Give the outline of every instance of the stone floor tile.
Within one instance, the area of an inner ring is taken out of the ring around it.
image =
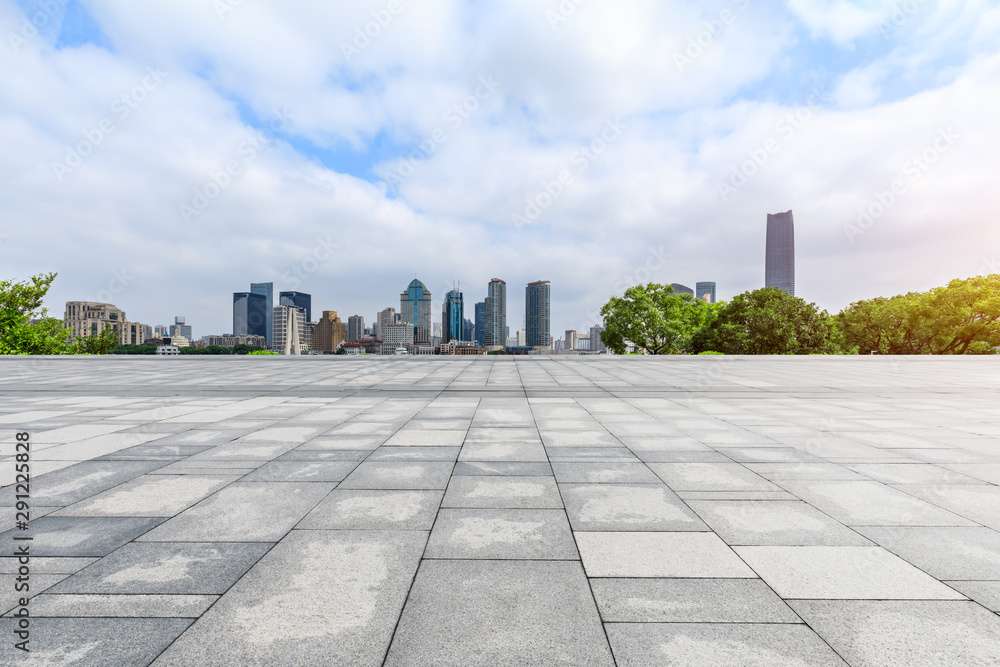
[[[642,462],[614,462],[610,461],[596,462],[562,462],[553,460],[551,464],[557,481],[561,484],[567,483],[650,484],[657,484],[661,480]]]
[[[700,578],[756,578],[756,574],[715,534],[702,532],[575,532],[574,534],[588,577],[677,577]]]
[[[858,527],[858,532],[938,579],[973,580],[1000,580],[1000,533],[990,528],[964,527],[912,527],[893,526],[889,527]]]
[[[575,531],[703,531],[708,529],[698,516],[663,483],[655,485],[561,484],[560,488],[570,521]]]
[[[302,529],[412,530],[429,531],[433,524],[444,492],[438,490],[350,490],[338,488],[332,492],[296,526]]]
[[[780,491],[781,489],[770,482],[757,475],[743,465],[736,463],[650,463],[648,467],[675,491]]]
[[[427,545],[425,558],[460,559],[579,559],[565,511],[549,509],[441,509]]]
[[[341,489],[446,489],[454,464],[450,462],[390,462],[364,461],[339,485]]]
[[[562,508],[563,504],[554,477],[526,476],[461,476],[451,478],[441,507],[450,508]]]
[[[805,503],[793,501],[723,501],[687,500],[688,505],[729,545],[789,545],[872,546],[871,542],[861,535]]]

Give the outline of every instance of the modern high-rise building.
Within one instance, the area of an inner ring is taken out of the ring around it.
[[[264,336],[269,346],[272,337],[270,331],[266,331],[272,317],[265,312],[267,301],[266,295],[252,292],[238,292],[233,294],[233,335],[237,336],[244,335],[255,335]]]
[[[432,331],[431,312],[431,293],[420,280],[414,279],[400,296],[400,320],[409,323],[414,327],[414,344],[430,344]]]
[[[607,348],[601,339],[600,335],[603,330],[604,332],[604,326],[600,325],[594,325],[590,328],[589,337],[589,350],[597,352],[605,352]]]
[[[693,289],[682,284],[672,283],[671,285],[674,294],[688,294],[694,297],[695,293]]]
[[[488,294],[485,300],[485,321],[484,344],[487,351],[496,351],[502,349],[507,344],[506,301],[506,282],[497,278],[493,278],[488,285]]]
[[[364,337],[365,331],[364,318],[360,315],[354,315],[349,317],[347,327],[348,325],[348,341],[353,342],[357,341]]]
[[[445,294],[442,312],[441,335],[441,342],[447,343],[453,340],[464,341],[464,306],[462,293],[456,289]]]
[[[338,316],[336,311],[324,311],[321,318],[312,329],[311,349],[325,353],[332,353],[336,351],[340,344],[347,341],[347,327]]]
[[[698,282],[696,285],[696,298],[703,300],[709,303],[716,303],[716,282]]]
[[[463,341],[474,342],[476,341],[475,332],[475,325],[472,320],[465,318],[463,324]]]
[[[176,336],[181,336],[185,337],[189,340],[193,340],[192,331],[192,327],[186,324],[186,318],[182,316],[175,316],[175,323],[169,327],[169,336],[173,337]]]
[[[293,306],[304,310],[305,314],[305,321],[308,322],[312,321],[311,316],[311,295],[305,293],[294,291],[283,291],[279,293],[279,305]]]
[[[153,329],[153,336],[150,337],[162,338],[169,336],[169,328],[165,325],[155,325]]]
[[[795,296],[795,263],[793,214],[790,209],[787,213],[767,214],[765,272],[765,286],[779,288],[791,295]]]
[[[527,284],[525,294],[525,340],[524,345],[535,348],[549,348],[552,344],[550,324],[551,312],[550,308],[551,298],[551,287],[549,281],[541,280]]]
[[[387,327],[398,323],[399,318],[395,308],[389,307],[379,312],[376,316],[376,320],[374,324],[374,334],[375,338],[384,341]]]
[[[477,302],[475,305],[475,342],[481,347],[485,346],[485,335],[486,317],[485,302]]]
[[[291,305],[279,305],[274,308],[272,321],[274,329],[272,338],[273,348],[286,354],[299,354],[303,351],[308,349],[305,333],[305,310]]]
[[[566,330],[564,334],[564,349],[569,350],[575,350],[577,347],[578,331],[570,329],[572,330]]]
[[[273,295],[273,282],[265,283],[250,283],[250,293],[264,295],[265,299],[263,310],[265,314],[265,321],[263,325],[263,330],[268,348],[272,345],[272,321],[274,302]],[[238,335],[237,331],[232,332]],[[242,332],[246,334],[252,332]]]

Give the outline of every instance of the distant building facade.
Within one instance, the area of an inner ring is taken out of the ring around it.
[[[430,345],[432,335],[431,306],[431,293],[419,279],[414,279],[400,296],[400,320],[411,324],[414,329],[414,343]]]
[[[765,287],[775,287],[781,289],[791,295],[795,296],[795,262],[793,213],[790,209],[787,213],[767,214],[765,272]]]
[[[480,347],[485,347],[485,337],[486,317],[485,302],[477,302],[475,305],[475,337],[474,339]]]
[[[696,285],[696,298],[703,300],[709,303],[716,303],[716,282],[698,282]]]
[[[70,331],[69,341],[76,341],[87,337],[96,336],[108,329],[115,331],[120,344],[128,344],[130,332],[125,312],[111,304],[98,302],[72,301],[66,303],[64,315],[64,324]]]
[[[563,345],[564,349],[569,350],[574,350],[577,348],[578,332],[572,329],[570,330],[566,330],[564,334],[564,341]]]
[[[182,336],[188,338],[189,340],[193,339],[192,328],[190,325],[186,325],[186,318],[183,316],[175,316],[175,323],[169,327],[169,336]]]
[[[279,305],[293,306],[304,310],[305,314],[305,320],[308,322],[312,321],[311,314],[311,294],[294,291],[283,291],[279,293]]]
[[[207,344],[210,346],[218,346],[231,348],[240,345],[245,345],[262,348],[266,346],[266,340],[263,336],[255,335],[213,335],[207,337]]]
[[[497,278],[493,278],[488,285],[488,294],[485,301],[485,321],[484,346],[487,351],[496,351],[502,349],[507,344],[506,301],[506,282]]]
[[[273,315],[266,312],[267,300],[265,295],[252,292],[238,292],[233,294],[233,335],[254,335],[263,336],[270,347],[272,335],[268,329]]]
[[[446,293],[443,304],[441,328],[441,342],[446,343],[454,340],[459,341],[465,340],[464,333],[464,306],[462,292],[453,290]]]
[[[600,334],[604,331],[604,326],[600,325],[593,325],[590,329],[588,343],[588,349],[597,352],[606,352],[607,348],[605,344],[602,342]]]
[[[323,316],[317,321],[312,329],[311,349],[325,353],[334,353],[341,343],[347,342],[347,327],[339,317],[336,311],[323,311]]]
[[[377,314],[374,326],[374,334],[375,338],[382,338],[384,334],[384,329],[389,326],[398,323],[399,317],[395,308],[389,307],[381,311]]]
[[[365,336],[365,326],[363,316],[359,315],[353,315],[348,318],[348,342],[356,342]]]
[[[671,285],[674,294],[688,294],[694,297],[695,293],[693,289],[682,284],[672,283]]]
[[[294,306],[280,305],[273,308],[272,324],[273,328],[272,341],[273,348],[286,354],[299,354],[303,351],[309,349],[305,340],[305,310]]]
[[[262,327],[269,348],[272,344],[272,332],[273,328],[272,321],[274,302],[273,282],[267,282],[265,283],[250,283],[250,293],[261,295],[265,297],[263,309],[265,320]],[[251,332],[239,332],[242,333],[257,333],[256,330]]]
[[[551,287],[549,281],[537,281],[527,284],[525,294],[525,338],[519,345],[537,348],[551,348],[552,342],[550,323],[551,313]]]

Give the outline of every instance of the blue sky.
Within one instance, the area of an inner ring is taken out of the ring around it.
[[[910,0],[900,2],[828,0],[672,2],[459,1],[315,3],[180,0],[162,5],[93,1],[9,2],[0,2],[0,134],[3,138],[0,249],[5,278],[60,271],[47,305],[59,313],[65,300],[109,299],[138,321],[157,324],[185,314],[199,336],[229,331],[229,294],[256,280],[313,293],[315,309],[375,317],[417,274],[439,301],[453,281],[461,281],[469,304],[482,299],[492,276],[509,281],[511,328],[520,327],[523,284],[540,278],[553,281],[553,331],[590,326],[602,302],[632,282],[717,282],[722,299],[759,286],[763,279],[763,230],[767,212],[795,210],[799,295],[833,311],[861,298],[918,290],[991,269],[1000,241],[994,222],[997,130],[988,109],[996,109],[1000,12],[995,2]],[[879,204],[896,181],[902,191],[880,213]]]

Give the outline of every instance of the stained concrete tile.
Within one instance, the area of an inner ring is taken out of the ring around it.
[[[823,463],[822,459],[805,451],[792,447],[720,447],[716,449],[734,461],[741,463]]]
[[[340,482],[357,467],[358,461],[335,461],[272,461],[265,464],[248,475],[242,480],[248,482],[296,481],[317,482]]]
[[[647,463],[728,463],[732,460],[720,453],[707,449],[703,451],[680,451],[636,450],[635,455],[641,460]]]
[[[297,447],[294,451],[303,451],[316,450],[320,451],[341,450],[373,450],[383,444],[387,438],[383,436],[346,436],[340,437],[318,436]]]
[[[858,527],[859,532],[937,579],[974,580],[1000,580],[1000,533],[988,528],[966,527]]]
[[[552,470],[548,462],[492,462],[460,461],[456,465],[453,472],[453,476],[552,476]]]
[[[565,461],[582,462],[597,461],[620,462],[638,462],[638,458],[627,447],[553,447],[548,449],[546,453],[550,461]]]
[[[397,447],[383,446],[372,452],[367,461],[442,461],[455,462],[459,455],[461,447]]]
[[[60,595],[42,594],[32,601],[32,614],[36,617],[72,617],[95,618],[103,617],[124,618],[197,618],[207,610],[220,596],[212,595]]]
[[[30,658],[27,664],[44,666],[53,665],[79,667],[125,667],[133,665],[148,665],[176,638],[190,626],[193,620],[178,618],[148,619],[144,618],[38,618],[31,623]],[[3,618],[0,622],[0,631],[6,637],[12,636],[13,619]],[[16,664],[17,658],[13,657],[14,650],[8,641],[4,641],[0,651],[0,656],[11,656],[11,664]]]
[[[276,462],[287,461],[362,461],[372,454],[372,450],[305,450],[297,448],[282,455],[275,460]]]
[[[333,491],[296,526],[301,529],[352,529],[375,530],[416,530],[429,531],[433,525],[443,494],[441,490],[354,490],[338,489]]]
[[[908,494],[875,481],[783,481],[781,486],[823,512],[848,525],[925,525],[966,526],[975,524],[967,519]],[[946,487],[959,489],[964,487]]]
[[[451,446],[461,446],[465,440],[466,432],[463,428],[454,430],[414,430],[398,431],[384,442],[388,446],[430,446],[434,447]]]
[[[780,491],[780,488],[757,475],[743,465],[736,463],[650,463],[648,467],[675,491]]]
[[[610,623],[605,625],[618,667],[657,665],[672,665],[696,667],[771,667],[778,665],[789,667],[844,666],[844,661],[814,632],[804,625],[716,624],[626,624]]]
[[[39,574],[33,569],[30,575],[30,579],[27,583],[27,590],[18,590],[17,587],[24,587],[24,580],[16,581],[20,575],[14,574],[0,574],[0,611],[1,615],[17,608],[21,599],[26,598],[32,599],[58,583],[69,575],[65,574]],[[33,607],[29,606],[33,615],[34,613]]]
[[[805,503],[792,501],[709,501],[688,500],[688,505],[729,545],[819,545],[842,546],[873,546],[870,542],[859,534]]]
[[[505,442],[467,442],[462,448],[461,453],[458,458],[459,461],[484,461],[535,462],[547,460],[545,448],[539,443]]]
[[[552,466],[556,479],[560,484],[569,483],[648,484],[657,484],[661,480],[642,462],[561,462],[553,460]]]
[[[756,578],[756,574],[714,533],[697,532],[576,532],[574,534],[588,577],[677,577],[700,578]]]
[[[279,540],[333,489],[334,483],[308,482],[235,482],[200,503],[167,521],[143,537],[141,541],[190,542],[274,542]]]
[[[597,484],[586,485],[562,484],[560,488],[570,521],[575,531],[705,531],[708,527],[663,483],[656,485],[619,485]]]
[[[622,447],[622,442],[608,432],[601,429],[601,431],[539,431],[543,444],[547,447],[595,447],[599,446],[616,447]]]
[[[30,563],[32,576],[39,574],[47,575],[52,574],[72,574],[97,561],[99,557],[46,557],[33,555]],[[18,573],[19,569],[18,559],[11,556],[0,557],[0,574],[13,574]]]
[[[934,485],[920,486],[905,486],[905,492],[921,499],[996,530],[1000,530],[1000,486],[986,485]],[[960,523],[956,522],[948,525],[971,525],[968,523]]]
[[[446,489],[454,465],[449,462],[374,462],[364,461],[341,483],[340,488],[350,489]]]
[[[862,475],[849,469],[844,465],[833,463],[824,462],[822,463],[747,463],[746,467],[769,481],[797,480],[866,480]]]
[[[46,516],[30,522],[32,540],[30,549],[33,559],[40,557],[101,557],[148,531],[162,522],[163,518],[101,517],[62,517]],[[0,534],[0,543],[13,544],[14,534],[23,535],[21,531],[13,530]]]
[[[604,622],[654,623],[801,623],[799,617],[760,579],[639,579],[593,578],[590,583]]]
[[[875,480],[888,484],[908,485],[913,484],[986,484],[970,476],[927,463],[898,463],[896,464],[845,464],[848,468]]]
[[[784,599],[963,599],[963,596],[900,558],[879,547],[807,546],[740,546],[733,549]]]
[[[565,513],[561,510],[541,509],[441,509],[428,542],[425,558],[468,559],[575,559],[579,558]]]
[[[992,611],[1000,613],[1000,581],[945,581],[946,584]]]
[[[222,594],[242,576],[271,548],[271,544],[226,542],[206,543],[177,543],[131,542],[61,582],[49,592],[56,594],[169,594],[179,595],[204,594]]]
[[[236,476],[214,475],[145,475],[81,501],[57,512],[55,516],[123,516],[172,517],[240,478]]]
[[[426,542],[426,532],[318,531],[295,531],[273,549],[154,663],[159,667],[198,664],[227,664],[251,666],[293,665],[377,665],[382,662]]]
[[[527,561],[423,561],[418,573],[385,662],[387,666],[464,665],[614,665],[584,573],[578,562]]]
[[[34,474],[31,489],[31,501],[33,506],[62,506],[69,505],[126,482],[163,466],[165,461],[129,461],[115,462],[83,461],[44,475]],[[14,503],[14,487],[0,489],[0,504],[13,507]]]
[[[718,501],[799,501],[797,497],[784,491],[682,491],[677,491],[678,497],[685,501],[697,500]]]
[[[554,478],[536,476],[532,477],[506,476],[465,476],[452,477],[441,507],[455,508],[562,508],[563,504]]]
[[[881,667],[887,665],[905,665],[915,667],[939,667],[943,665],[995,665],[1000,663],[1000,617],[972,602],[918,601],[824,601],[802,600],[789,603],[832,647],[852,665],[858,667]]]

